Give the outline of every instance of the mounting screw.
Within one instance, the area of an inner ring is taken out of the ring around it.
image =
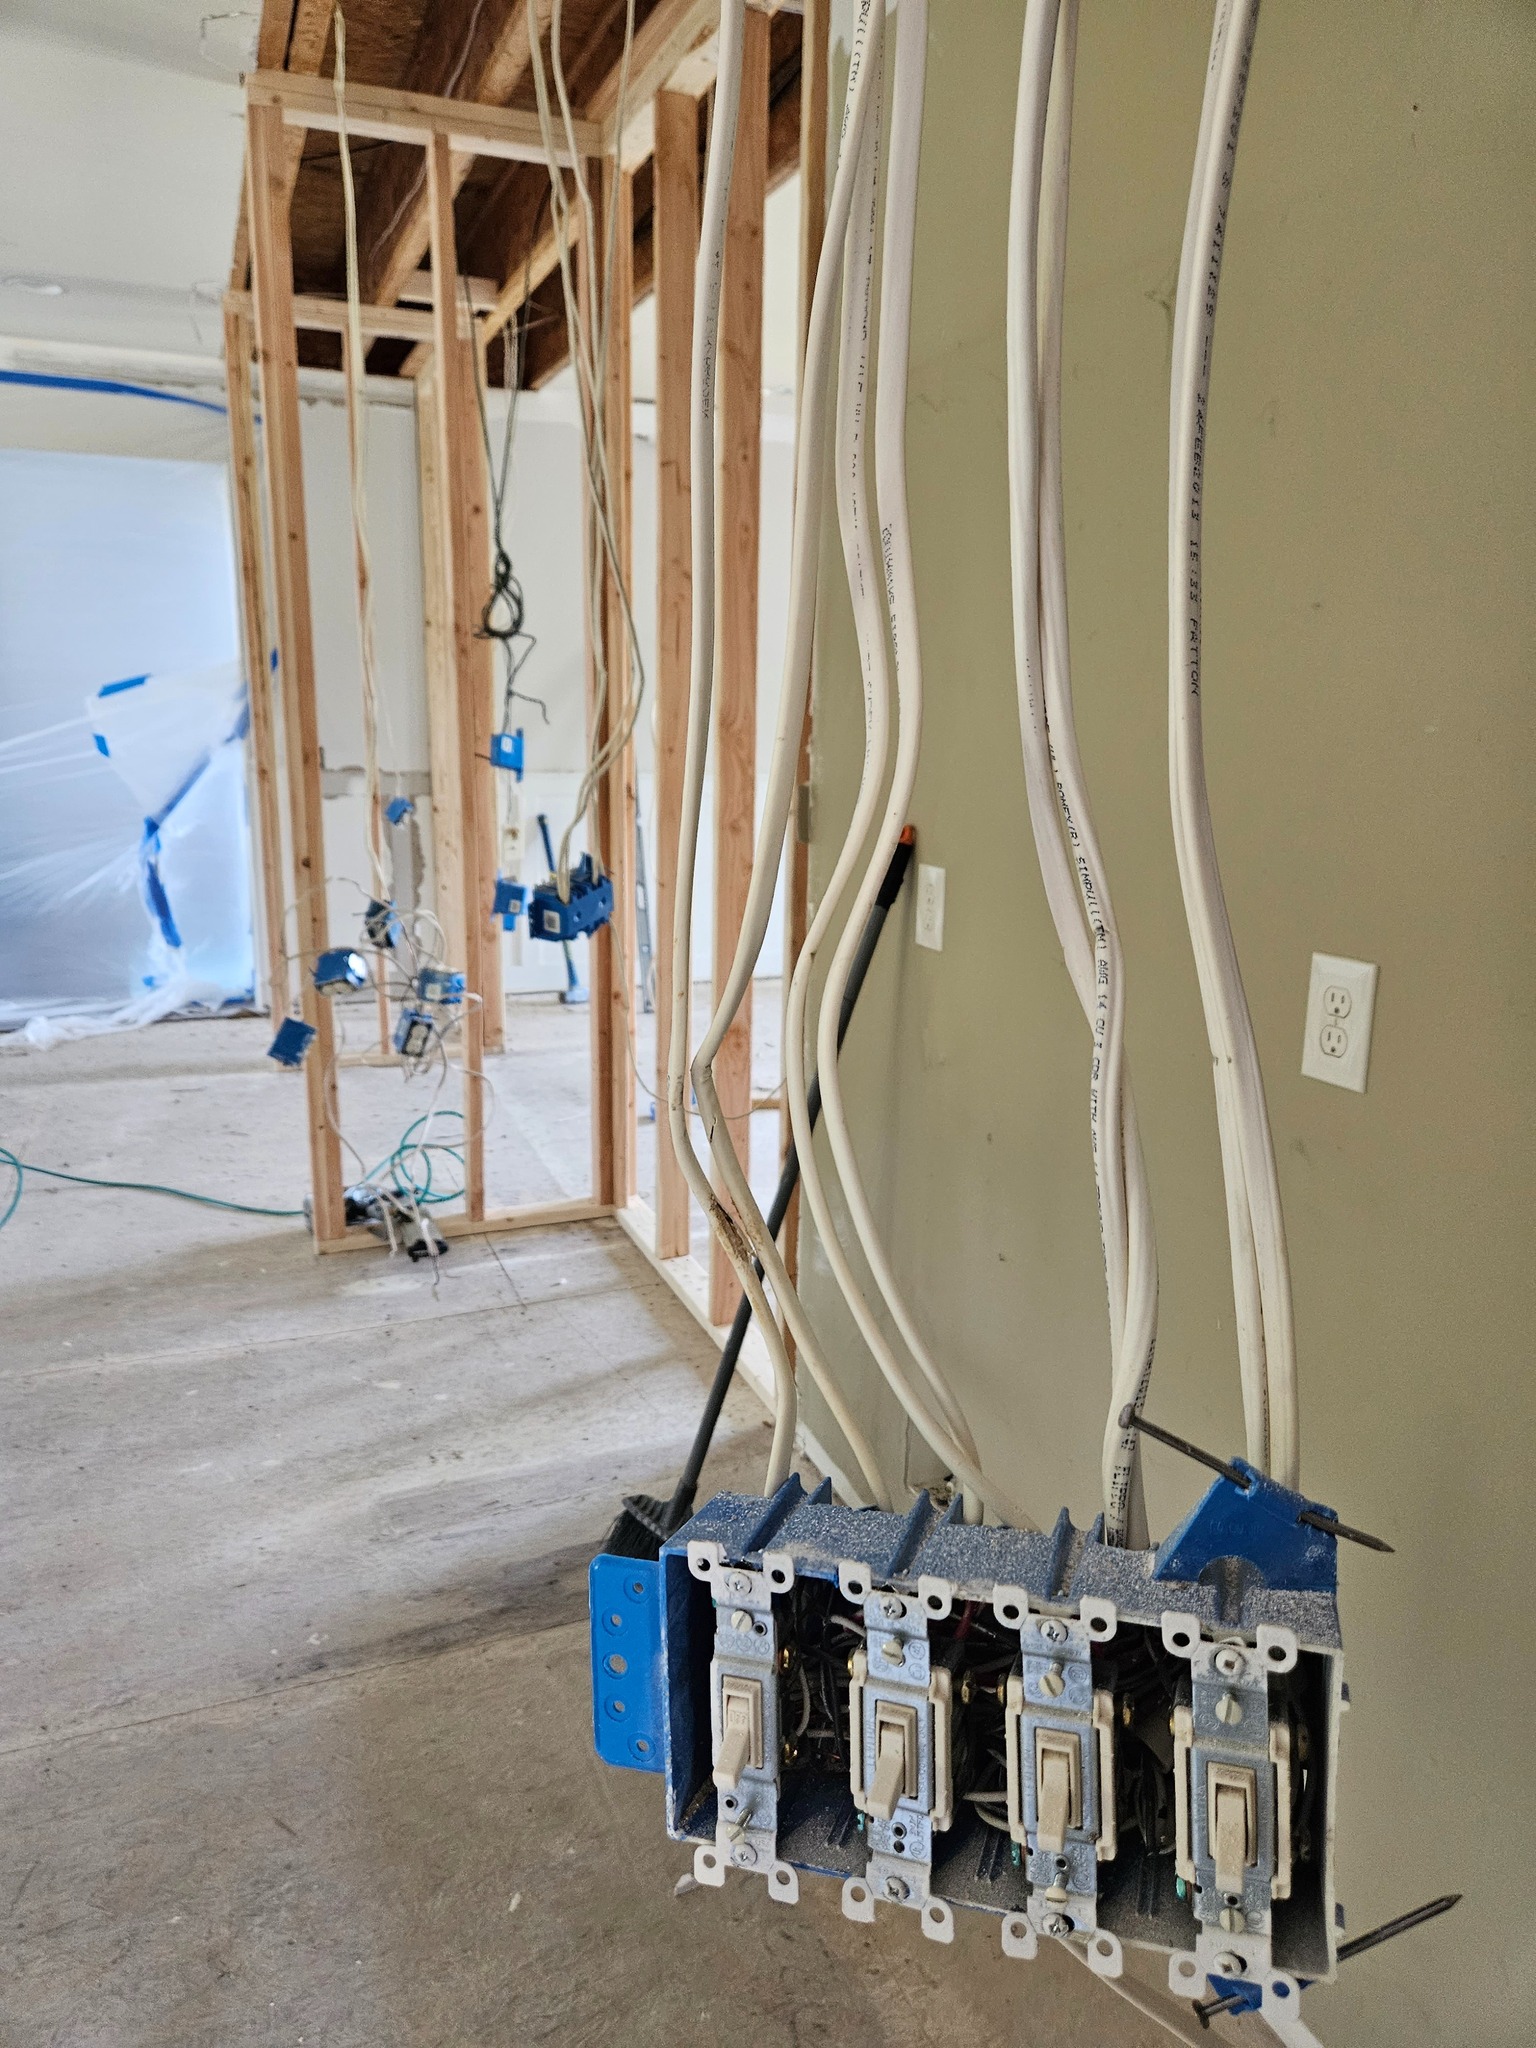
[[[1042,1675],[1040,1681],[1041,1689],[1052,1698],[1060,1697],[1066,1688],[1066,1681],[1063,1669],[1060,1663],[1052,1663]]]
[[[753,1867],[757,1861],[757,1850],[750,1842],[740,1842],[734,1850],[734,1860],[743,1867]]]
[[[1214,1667],[1220,1675],[1229,1678],[1234,1678],[1241,1674],[1244,1668],[1244,1656],[1240,1650],[1231,1646],[1225,1646],[1216,1651],[1213,1660]]]
[[[894,1621],[904,1617],[906,1610],[904,1602],[894,1595],[887,1595],[880,1601],[880,1612],[884,1618]]]
[[[751,1591],[751,1581],[747,1575],[742,1573],[736,1573],[731,1575],[727,1583],[727,1590],[740,1597],[747,1597]]]
[[[1041,1639],[1054,1645],[1065,1643],[1069,1637],[1069,1629],[1066,1623],[1058,1619],[1049,1619],[1040,1624]]]
[[[892,1875],[885,1879],[883,1887],[884,1894],[889,1900],[900,1903],[908,1897],[908,1887],[905,1881],[898,1876]]]
[[[1046,1935],[1054,1938],[1063,1939],[1069,1936],[1072,1930],[1072,1921],[1068,1916],[1058,1913],[1053,1913],[1045,1917],[1042,1922],[1042,1930]]]
[[[1241,1978],[1246,1967],[1244,1958],[1231,1950],[1217,1956],[1214,1967],[1217,1974],[1231,1978]]]
[[[1235,1693],[1227,1692],[1221,1696],[1216,1705],[1215,1712],[1219,1721],[1226,1725],[1231,1725],[1241,1721],[1243,1717],[1243,1704]]]

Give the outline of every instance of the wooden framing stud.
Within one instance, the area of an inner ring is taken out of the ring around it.
[[[254,335],[248,303],[245,311],[225,309],[224,335],[231,480],[249,715],[256,851],[268,1001],[274,1022],[287,1012],[290,997],[282,875],[283,852],[276,716],[268,625],[262,511],[251,371]]]
[[[262,375],[263,433],[273,540],[273,596],[290,795],[295,897],[300,954],[298,988],[302,1016],[317,1032],[305,1063],[315,1237],[322,1244],[343,1235],[343,1195],[338,1128],[334,1027],[331,1006],[315,992],[310,969],[328,943],[320,764],[303,480],[289,214],[281,115],[272,107],[253,105],[247,111],[248,208],[257,335]]]
[[[453,176],[448,135],[433,132],[426,150],[434,298],[437,448],[442,560],[452,628],[445,639],[455,717],[462,841],[466,999],[463,1022],[465,1203],[471,1219],[485,1214],[483,1053],[485,1036],[483,1005],[489,993],[499,1003],[500,989],[488,993],[485,963],[490,893],[479,872],[481,807],[488,795],[475,749],[489,722],[488,687],[481,693],[487,645],[473,636],[487,563],[476,558],[476,503],[483,522],[485,483],[469,341],[460,340],[457,317],[458,270],[453,213]],[[488,697],[484,713],[477,709],[477,693]]]
[[[692,598],[690,444],[693,303],[700,224],[698,109],[691,95],[659,93],[655,105],[654,219],[657,380],[656,405],[657,531],[657,670],[655,678],[657,778],[657,825],[654,864],[655,947],[656,1095],[665,1104],[672,1017],[672,944],[690,683]],[[683,1255],[690,1246],[690,1192],[662,1118],[657,1125],[656,1254],[664,1259]]]
[[[719,411],[718,636],[715,706],[715,878],[713,959],[716,997],[726,983],[741,929],[753,861],[756,800],[757,640],[761,474],[764,215],[767,179],[770,22],[764,14],[748,11],[745,21],[741,102],[726,237],[719,339],[718,407]],[[744,1170],[750,1171],[752,992],[750,988],[716,1058],[714,1070],[722,1117]],[[730,1321],[741,1285],[720,1242],[711,1247],[710,1312],[715,1323]]]

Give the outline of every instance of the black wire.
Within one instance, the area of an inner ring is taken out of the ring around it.
[[[525,265],[524,292],[515,323],[516,337],[499,465],[491,441],[479,350],[473,352],[476,397],[491,489],[495,548],[491,589],[475,636],[497,642],[502,649],[505,671],[502,728],[510,730],[513,702],[519,698],[537,707],[546,726],[550,723],[547,706],[541,698],[516,688],[519,675],[537,645],[537,637],[526,629],[526,602],[504,537],[503,518],[509,480],[517,395],[521,383],[527,335],[533,251],[549,193],[546,187],[535,215]],[[468,280],[464,280],[466,304],[471,305]]]

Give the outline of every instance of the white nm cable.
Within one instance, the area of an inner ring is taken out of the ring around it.
[[[1010,495],[1016,664],[1021,731],[1031,823],[1047,899],[1071,980],[1091,1029],[1090,1125],[1107,1287],[1111,1345],[1111,1393],[1101,1461],[1106,1539],[1116,1545],[1146,1541],[1137,1433],[1118,1422],[1125,1405],[1141,1406],[1157,1337],[1157,1265],[1149,1194],[1125,1063],[1123,957],[1076,737],[1069,662],[1061,446],[1061,364],[1072,93],[1078,6],[1036,2],[1027,19],[1021,58],[1011,195],[1007,308]]]
[[[975,1441],[961,1406],[912,1314],[884,1243],[860,1172],[840,1081],[837,1023],[860,938],[909,814],[922,738],[923,680],[907,489],[905,447],[914,245],[928,27],[926,0],[904,0],[899,12],[890,156],[886,190],[874,417],[875,499],[870,499],[862,430],[868,414],[867,397],[857,399],[848,419],[855,438],[848,452],[854,489],[845,496],[845,547],[865,644],[866,751],[859,799],[845,844],[849,877],[876,815],[880,823],[842,927],[821,993],[817,1045],[824,1125],[854,1229],[873,1278],[906,1347],[919,1368],[940,1419],[974,1471],[981,1467]],[[897,740],[890,787],[878,809],[889,753],[889,685],[881,608],[874,589],[878,555],[880,592],[890,624],[897,688]],[[845,894],[846,882],[837,874],[827,892],[828,927]],[[979,1521],[984,1491],[966,1484],[966,1519]]]
[[[803,1187],[834,1277],[879,1368],[907,1415],[966,1491],[968,1513],[977,1514],[982,1504],[1018,1528],[1035,1527],[1023,1509],[981,1472],[973,1440],[953,1395],[921,1343],[913,1351],[929,1383],[927,1394],[915,1387],[867,1299],[840,1238],[814,1148],[807,1097],[806,1021],[815,962],[834,925],[880,811],[889,750],[889,687],[885,643],[885,594],[866,450],[878,166],[879,98],[860,149],[860,191],[848,228],[837,444],[840,522],[858,642],[865,703],[865,757],[853,818],[795,967],[786,1009],[786,1081]],[[881,316],[892,390],[884,416],[886,452],[903,518],[902,563],[906,574],[904,468],[902,463],[912,234],[926,39],[926,11],[910,3],[902,9],[895,107],[897,125],[893,195],[888,202],[888,262],[897,274],[889,322]],[[921,682],[916,660],[915,602],[909,588],[903,592],[905,666],[902,739],[915,764],[921,712]],[[903,825],[910,786],[893,794],[859,897],[867,914]],[[825,1116],[842,1115],[836,1068],[836,1021],[840,999],[829,987],[824,997],[819,1057]],[[870,33],[863,57],[877,93],[883,45],[883,9],[866,10]],[[871,1244],[891,1283],[892,1308],[916,1334],[864,1203]],[[863,1194],[850,1144],[846,1148],[851,1210]],[[849,960],[863,926],[858,902],[848,916]]]
[[[1299,1481],[1299,1424],[1290,1277],[1276,1166],[1257,1048],[1218,868],[1203,757],[1201,645],[1201,561],[1206,433],[1215,314],[1236,150],[1259,0],[1223,0],[1217,11],[1176,306],[1170,422],[1169,621],[1170,789],[1177,857],[1215,1071],[1250,1458],[1292,1488]]]
[[[858,175],[858,151],[878,84],[864,58],[872,0],[856,27],[844,114],[844,132],[810,310],[798,426],[788,629],[773,753],[743,920],[732,965],[707,1031],[690,1066],[693,1084],[715,1167],[753,1251],[766,1274],[790,1334],[846,1436],[852,1415],[822,1355],[821,1345],[739,1160],[718,1098],[713,1063],[746,994],[766,934],[791,808],[810,674],[824,497],[831,366],[845,231]],[[888,1499],[871,1453],[855,1452],[875,1493]]]
[[[673,997],[667,1091],[668,1123],[675,1154],[692,1192],[701,1203],[749,1300],[772,1362],[775,1385],[775,1423],[765,1490],[773,1493],[789,1473],[798,1406],[793,1365],[754,1262],[752,1242],[717,1194],[693,1144],[688,1117],[689,1048],[692,977],[692,915],[716,661],[716,366],[725,235],[740,102],[745,0],[724,0],[716,91],[707,167],[695,290],[691,403],[692,640],[689,709],[679,841],[673,939]],[[871,1446],[829,1376],[819,1385],[878,1505],[890,1505]]]

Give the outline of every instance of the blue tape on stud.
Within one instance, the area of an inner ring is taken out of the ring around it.
[[[662,1772],[665,1678],[662,1661],[660,1619],[661,1566],[659,1560],[641,1560],[601,1554],[593,1558],[589,1571],[594,1743],[600,1759],[612,1765],[651,1772]]]

